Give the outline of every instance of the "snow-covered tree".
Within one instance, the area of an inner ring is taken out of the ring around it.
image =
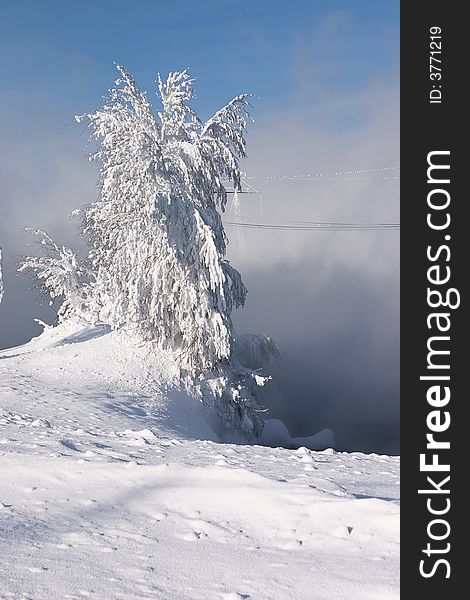
[[[98,314],[99,320],[117,329],[130,328],[144,339],[176,353],[184,379],[193,386],[214,415],[221,429],[235,429],[249,437],[259,435],[263,424],[262,413],[255,399],[257,387],[267,380],[258,373],[241,364],[233,353],[232,310],[245,302],[246,290],[239,272],[225,258],[227,241],[220,213],[225,209],[227,193],[222,181],[231,181],[235,189],[240,189],[239,159],[245,156],[245,133],[248,117],[248,94],[238,95],[206,122],[202,122],[189,105],[193,95],[192,81],[187,70],[171,73],[165,81],[158,77],[158,93],[162,108],[155,114],[145,94],[123,67],[117,65],[120,75],[103,108],[76,118],[88,123],[96,150],[90,157],[100,166],[100,195],[98,200],[81,209],[82,232],[89,244],[87,286],[83,284],[83,269],[70,249],[58,246],[45,234],[46,257],[26,259],[20,270],[32,269],[52,297],[63,296],[61,316]]]
[[[43,252],[44,256],[28,256],[23,259],[18,271],[25,271],[33,273],[39,282],[41,291],[51,298],[51,304],[56,298],[61,301],[58,311],[59,321],[72,316],[84,317],[89,312],[87,308],[87,296],[89,292],[89,286],[85,279],[86,273],[77,256],[73,251],[65,246],[58,246],[47,233],[39,229],[33,230],[29,228],[38,238],[38,243]]]
[[[162,346],[177,349],[183,367],[193,374],[211,368],[230,357],[232,331],[231,310],[244,304],[246,292],[239,273],[225,260],[226,240],[219,210],[225,207],[227,196],[222,180],[231,179],[236,187],[240,185],[239,158],[245,155],[245,130],[247,114],[247,95],[239,95],[204,124],[187,104],[193,96],[192,82],[187,71],[171,73],[165,82],[157,78],[162,110],[155,116],[146,96],[123,68],[118,66],[121,75],[104,108],[78,118],[88,120],[100,149],[91,157],[100,164],[101,199],[83,209],[83,226],[92,248],[90,256],[96,275],[96,290],[99,295],[104,320],[116,327],[131,326]]]
[[[162,109],[155,115],[146,96],[123,68],[117,64],[120,75],[103,108],[78,118],[89,122],[99,149],[91,156],[100,166],[100,200],[83,208],[83,231],[91,244],[90,259],[96,278],[95,288],[97,304],[101,307],[101,318],[115,327],[131,327],[159,345],[176,351],[183,369],[193,377],[210,372],[215,373],[210,388],[216,406],[225,414],[232,406],[233,414],[227,419],[246,433],[257,433],[261,422],[251,390],[241,383],[231,364],[233,329],[230,312],[245,303],[246,290],[239,273],[226,259],[226,239],[219,210],[225,209],[227,194],[222,181],[230,179],[236,188],[240,187],[239,158],[244,157],[248,99],[246,94],[237,96],[204,124],[188,104],[193,96],[192,82],[187,70],[170,74],[165,82],[158,76],[158,88]]]

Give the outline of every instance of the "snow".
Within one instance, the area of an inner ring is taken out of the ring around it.
[[[292,447],[297,448],[303,446],[313,450],[319,450],[330,447],[335,447],[336,444],[334,432],[330,428],[326,428],[315,434],[310,436],[302,437],[297,437],[291,438]]]
[[[308,450],[221,443],[209,425],[201,403],[178,385],[176,360],[169,354],[124,334],[67,322],[44,333],[24,346],[0,352],[0,598],[45,600],[94,598],[102,600],[154,599],[163,600],[389,600],[398,598],[399,540],[399,457]]]
[[[312,450],[322,450],[326,448],[334,448],[336,444],[334,432],[330,429],[326,428],[314,435],[303,437],[291,437],[286,425],[279,419],[267,419],[264,426],[260,439],[261,443],[266,446],[290,448],[297,448],[305,447]]]

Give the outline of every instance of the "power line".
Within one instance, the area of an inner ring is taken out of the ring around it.
[[[354,223],[342,222],[332,221],[334,222],[326,221],[289,221],[289,223],[293,223],[297,225],[330,226],[339,226],[344,227],[351,226],[359,228],[362,227],[383,227],[387,228],[392,227],[400,227],[400,223]]]
[[[327,179],[341,181],[364,181],[383,180],[400,180],[399,174],[376,176],[380,173],[399,172],[400,166],[396,166],[389,166],[370,169],[361,169],[337,171],[321,172],[293,175],[248,175],[245,173],[241,173],[241,182],[247,189],[238,190],[237,194],[256,194],[260,195],[260,192],[248,183],[248,180],[283,181],[307,181],[312,182]],[[227,193],[231,194],[235,193],[235,189],[227,188]],[[221,182],[226,186],[232,183],[228,181]],[[376,175],[374,176],[368,176],[364,177],[363,175]]]
[[[360,169],[311,173],[295,175],[245,175],[242,177],[242,181],[259,179],[268,180],[316,180],[322,178],[339,178],[349,180],[354,178],[344,176],[353,176],[369,174],[377,174],[387,172],[398,172],[401,166],[388,166],[369,169]],[[398,179],[399,175],[381,176],[381,179]]]
[[[243,228],[273,230],[314,231],[360,231],[383,230],[400,230],[400,223],[362,223],[315,221],[291,221],[279,224],[269,223],[242,222],[239,215],[233,215],[238,219],[234,221],[224,221],[225,225]],[[365,180],[354,176],[368,174],[377,174],[385,172],[399,172],[400,165],[374,168],[311,173],[310,174],[265,176],[242,173],[241,181],[248,189],[236,193],[256,193],[261,197],[260,192],[247,183],[247,180],[257,180],[296,181],[314,181],[323,178],[333,178],[347,180]],[[399,179],[399,174],[390,176],[382,176],[381,179]],[[235,190],[227,190],[228,193],[235,193]]]
[[[286,224],[253,223],[229,221],[224,221],[224,225],[228,225],[243,228],[257,229],[276,230],[311,231],[360,231],[383,230],[400,230],[400,223],[353,223],[331,222],[301,222],[292,225]]]

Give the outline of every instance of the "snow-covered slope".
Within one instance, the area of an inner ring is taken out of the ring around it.
[[[102,329],[85,329],[61,325],[24,346],[0,353],[0,598],[43,600],[93,598],[101,600],[155,599],[168,600],[390,600],[398,597],[399,458],[395,457],[250,446],[221,444],[207,423],[200,403],[175,385],[176,366],[167,354],[158,354],[128,337]]]

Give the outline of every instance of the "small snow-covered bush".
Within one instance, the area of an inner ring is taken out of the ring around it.
[[[69,247],[57,245],[46,232],[37,229],[32,231],[38,238],[38,243],[43,252],[43,256],[28,256],[23,259],[18,270],[33,273],[39,283],[41,291],[51,298],[51,305],[54,299],[62,300],[57,313],[60,320],[73,316],[84,317],[88,314],[87,303],[88,286],[85,280],[85,270],[76,254]]]
[[[260,334],[247,333],[237,336],[234,340],[234,355],[243,367],[255,370],[265,368],[274,360],[280,360],[280,354],[276,344],[270,337]]]

